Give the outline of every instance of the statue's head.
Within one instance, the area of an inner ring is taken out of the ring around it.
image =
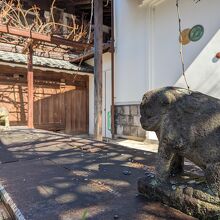
[[[167,87],[159,89],[158,89],[147,92],[143,97],[140,107],[141,117],[140,121],[143,128],[144,129],[150,131],[158,131],[161,123],[161,120],[163,116],[167,111],[171,103],[175,100],[175,96],[172,93],[172,92],[174,88],[172,87]]]

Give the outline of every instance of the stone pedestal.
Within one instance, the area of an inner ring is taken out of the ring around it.
[[[140,178],[138,182],[138,190],[140,194],[144,195],[147,199],[155,201],[159,201],[167,205],[175,208],[187,214],[197,218],[202,219],[220,220],[220,198],[216,197],[212,193],[208,188],[203,177],[187,174],[185,174],[179,177],[172,177],[168,183],[159,183],[155,178],[154,174],[150,173],[146,173],[146,177]]]

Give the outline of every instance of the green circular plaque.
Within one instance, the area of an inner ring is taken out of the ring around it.
[[[201,25],[196,25],[193,27],[192,28],[189,33],[189,39],[194,42],[199,41],[202,37],[204,34],[204,27]]]

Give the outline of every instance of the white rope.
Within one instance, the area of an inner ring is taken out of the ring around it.
[[[179,28],[180,42],[180,56],[182,67],[182,74],[184,78],[189,94],[190,92],[190,88],[187,82],[186,76],[185,73],[184,55],[183,52],[183,45],[182,40],[183,40],[182,36],[181,32],[182,34],[182,30],[181,21],[179,7],[179,0],[176,0],[177,13],[178,19]]]

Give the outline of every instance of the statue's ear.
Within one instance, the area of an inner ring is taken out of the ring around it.
[[[162,106],[166,106],[170,104],[169,99],[164,95],[163,95],[160,100],[160,102]]]
[[[161,97],[160,102],[162,105],[162,106],[166,106],[169,105],[176,100],[174,95],[173,94],[169,92],[165,92]]]

